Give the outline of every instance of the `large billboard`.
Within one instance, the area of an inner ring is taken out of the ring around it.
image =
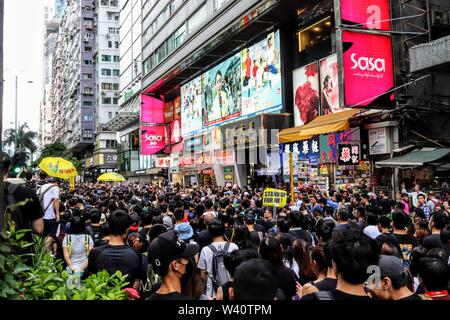
[[[164,123],[164,101],[160,99],[143,94],[141,96],[141,122],[144,123],[160,124]]]
[[[341,23],[347,25],[362,28],[377,30],[390,30],[390,0],[337,0],[339,6]]]
[[[269,34],[261,41],[232,56],[181,87],[181,119],[182,135],[186,136],[196,134],[209,127],[221,124],[225,122],[231,122],[244,117],[250,117],[264,112],[271,113],[282,110],[280,38],[279,31]],[[176,119],[176,102],[174,108],[174,119]]]
[[[166,147],[165,138],[165,132],[166,130],[164,125],[159,126],[141,126],[141,155],[152,155],[158,153]]]
[[[294,120],[295,126],[300,126],[309,123],[319,115],[319,75],[317,62],[304,66],[293,71],[294,99]]]
[[[392,41],[390,36],[347,31],[342,31],[343,62],[344,102],[344,106],[358,106],[389,107],[393,106],[394,94],[387,94],[394,86],[392,46]]]
[[[202,110],[202,94],[201,77],[198,77],[181,87],[181,119],[182,135],[187,135],[193,133],[202,129],[202,119],[203,115]]]
[[[339,100],[338,71],[338,67],[337,54],[333,54],[319,61],[321,89],[320,100],[321,98],[321,114],[324,115],[332,114],[343,110],[340,105]]]
[[[202,105],[204,109],[204,126],[206,127],[230,119],[235,118],[240,116],[241,109],[241,105],[240,101],[241,97],[240,75],[241,71],[240,56],[237,54],[217,65],[202,75]]]
[[[267,35],[265,39],[250,47],[241,51],[242,74],[241,78],[242,90],[242,116],[250,115],[260,111],[275,108],[281,109],[282,101],[281,76],[280,33],[277,31]]]

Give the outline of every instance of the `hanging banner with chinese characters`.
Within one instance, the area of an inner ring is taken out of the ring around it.
[[[338,165],[359,165],[360,158],[359,155],[359,145],[343,144],[339,144],[338,150]]]
[[[320,137],[316,137],[311,139],[300,141],[292,143],[288,143],[284,145],[284,153],[293,153],[298,155],[299,160],[317,159],[320,157],[319,138]]]
[[[347,130],[347,131],[325,134],[327,135],[320,135],[319,142],[320,150],[320,163],[337,163],[338,145],[344,143],[352,144],[353,134],[352,130]]]

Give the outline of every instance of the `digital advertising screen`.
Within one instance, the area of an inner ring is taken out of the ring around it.
[[[202,75],[202,105],[204,109],[204,125],[205,127],[240,116],[241,108],[241,92],[240,75],[241,71],[240,56],[241,55],[237,54],[217,65]]]
[[[267,35],[265,39],[241,51],[241,57],[242,70],[241,75],[242,97],[242,116],[250,115],[261,111],[279,107],[281,110],[282,104],[281,73],[280,38],[279,30]]]
[[[321,92],[320,96],[321,98],[321,115],[326,115],[335,113],[341,111],[346,110],[340,106],[339,96],[338,65],[337,54],[333,54],[319,61],[320,76]]]
[[[141,122],[146,123],[160,124],[164,123],[164,101],[151,96],[145,94],[141,94]]]
[[[203,116],[202,109],[202,92],[201,77],[198,77],[181,87],[181,120],[182,136],[187,135],[195,132],[202,129],[202,120]]]
[[[165,139],[166,133],[165,126],[163,125],[161,126],[141,126],[141,135],[140,137],[141,141],[140,146],[141,144],[141,155],[152,155],[158,153],[166,147]]]
[[[318,116],[319,116],[319,76],[318,63],[316,62],[299,68],[293,71],[294,101],[294,120],[295,126],[299,126],[304,125],[310,122]]]

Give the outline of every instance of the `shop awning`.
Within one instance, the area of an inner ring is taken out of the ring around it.
[[[352,109],[328,115],[320,116],[315,119],[309,123],[305,125],[286,129],[282,130],[279,134],[279,143],[287,143],[309,139],[316,135],[325,134],[333,132],[344,131],[350,129],[349,121],[353,116],[361,111],[360,109]]]
[[[438,148],[433,150],[426,149],[416,150],[401,156],[386,160],[376,162],[376,167],[384,167],[413,168],[422,166],[426,164],[431,163],[440,159],[450,154],[450,148]]]

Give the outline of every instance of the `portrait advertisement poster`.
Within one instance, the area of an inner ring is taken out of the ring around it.
[[[141,122],[145,123],[160,124],[164,123],[164,101],[160,99],[143,94],[141,96]]]
[[[179,118],[178,120],[174,120],[170,125],[170,129],[171,133],[170,138],[171,136],[170,144],[176,144],[180,142],[181,142],[182,138],[181,131],[181,122]]]
[[[173,119],[175,120],[180,119],[181,109],[181,97],[179,96],[173,100]]]
[[[293,71],[294,100],[294,122],[295,126],[299,126],[304,125],[310,122],[318,116],[319,116],[319,75],[317,62],[316,62],[297,69]]]
[[[173,100],[171,101],[164,102],[164,123],[169,123],[173,120],[174,110],[174,102]]]
[[[140,137],[141,153],[143,155],[152,155],[158,153],[165,148],[165,132],[166,130],[164,125],[159,126],[141,126],[141,133]]]
[[[181,87],[181,118],[182,136],[187,135],[194,132],[202,129],[202,122],[201,83],[201,77],[198,77]]]
[[[281,109],[282,103],[281,73],[280,38],[279,30],[267,35],[265,39],[252,46],[244,49],[241,53],[242,73],[241,77],[242,89],[242,116],[249,115],[265,110],[273,108]]]
[[[346,31],[342,31],[343,63],[344,99],[345,106],[357,106],[383,108],[393,108],[394,94],[389,92],[394,86],[393,62],[392,49],[392,41],[390,36]]]
[[[337,112],[345,110],[346,109],[341,108],[339,102],[338,71],[338,67],[337,54],[333,54],[319,61],[320,77],[321,95],[320,93],[321,105],[321,115],[333,114]]]
[[[223,62],[210,69],[202,75],[202,94],[201,99],[204,110],[204,126],[206,127],[230,119],[235,118],[240,116],[241,106],[241,91],[240,76],[241,70],[240,55],[236,54]]]
[[[340,15],[341,23],[346,25],[375,30],[391,30],[390,21],[390,0],[337,0],[340,5]]]

